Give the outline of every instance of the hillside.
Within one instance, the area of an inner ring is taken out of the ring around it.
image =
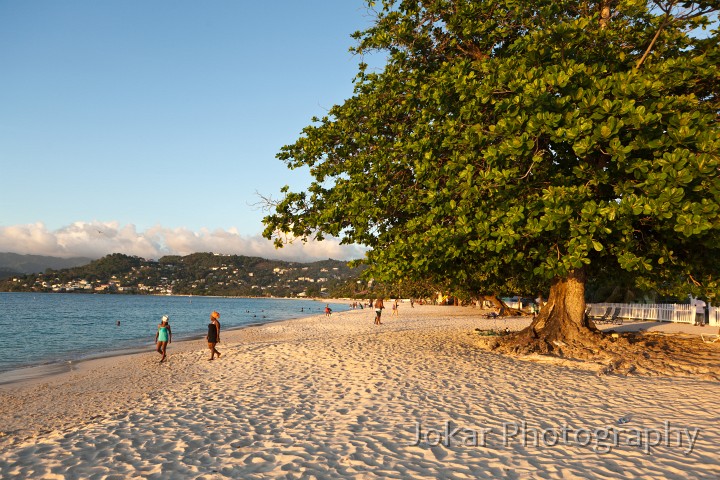
[[[63,269],[76,267],[90,263],[92,259],[83,257],[65,258],[36,255],[23,255],[14,253],[0,252],[0,279],[8,278],[14,275],[18,275],[44,272],[48,269]]]
[[[82,266],[24,275],[14,275],[0,282],[0,291],[111,293],[132,294],[218,295],[227,296],[318,296],[339,289],[346,289],[348,284],[354,284],[362,269],[348,267],[347,262],[330,260],[308,263],[290,262],[234,255],[220,255],[209,253],[197,253],[186,256],[164,256],[156,262],[122,254],[112,254]]]

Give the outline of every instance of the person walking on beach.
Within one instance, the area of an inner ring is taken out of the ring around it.
[[[209,361],[213,361],[216,354],[219,359],[221,355],[216,348],[216,344],[220,342],[220,324],[219,319],[220,315],[217,311],[213,311],[210,316],[210,322],[208,325],[208,332],[207,337],[208,347],[211,353]]]
[[[326,304],[325,311],[325,315],[329,317],[330,316],[332,311],[328,304]]]
[[[171,342],[172,335],[170,326],[168,322],[170,318],[166,315],[162,317],[161,322],[158,326],[158,330],[156,333],[155,340],[157,348],[157,352],[162,355],[160,362],[161,364],[166,358],[166,352],[167,344]]]
[[[398,308],[399,306],[398,301],[399,300],[395,299],[392,306],[392,316],[398,316],[399,314]]]
[[[381,314],[384,307],[383,299],[381,298],[377,298],[375,302],[375,310],[376,314],[375,321],[375,325],[381,325]]]

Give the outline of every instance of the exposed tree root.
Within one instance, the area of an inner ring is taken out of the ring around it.
[[[552,284],[548,301],[537,318],[524,330],[507,336],[479,338],[478,342],[487,348],[498,353],[529,359],[574,365],[585,368],[591,368],[601,374],[637,374],[683,376],[700,376],[707,379],[720,380],[720,344],[706,344],[696,337],[687,338],[675,335],[600,332],[585,314],[584,288],[585,282],[585,272],[581,269],[569,273],[567,277],[555,279]]]
[[[498,353],[509,355],[528,360],[568,365],[596,371],[598,375],[611,374],[627,375],[631,374],[669,376],[697,377],[709,380],[720,381],[720,344],[706,344],[694,336],[668,335],[664,334],[635,332],[627,333],[607,333],[593,332],[582,340],[576,339],[568,341],[549,340],[545,338],[527,339],[529,333],[525,330],[515,334],[499,337],[477,339],[482,347]]]

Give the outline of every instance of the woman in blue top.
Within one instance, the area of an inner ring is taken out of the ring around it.
[[[157,345],[157,350],[162,356],[160,362],[162,363],[166,358],[166,352],[167,344],[171,342],[172,335],[170,327],[168,321],[169,320],[168,316],[163,316],[161,322],[158,326],[158,330],[156,334],[155,340]]]

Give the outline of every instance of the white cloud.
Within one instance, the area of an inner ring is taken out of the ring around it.
[[[47,229],[43,223],[0,227],[0,252],[6,252],[64,257],[81,257],[99,258],[110,253],[121,253],[155,260],[165,255],[186,255],[197,252],[208,252],[254,256],[271,259],[279,259],[305,262],[326,259],[348,260],[363,257],[365,250],[358,246],[340,245],[338,239],[330,238],[322,242],[294,243],[277,250],[272,243],[259,235],[242,237],[234,227],[228,230],[217,229],[212,231],[203,228],[197,232],[182,228],[169,228],[158,225],[139,233],[134,225],[120,225],[116,222],[95,222],[77,222],[53,231]]]

